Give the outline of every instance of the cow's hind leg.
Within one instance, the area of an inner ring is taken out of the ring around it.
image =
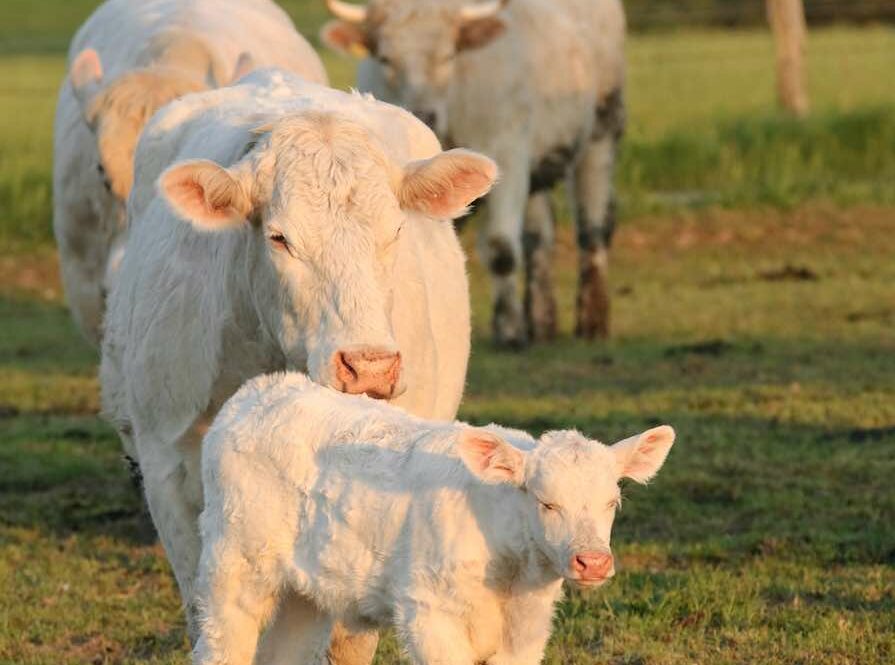
[[[525,314],[530,338],[533,342],[554,339],[557,328],[557,310],[553,287],[552,264],[552,255],[554,236],[554,214],[549,190],[530,195],[526,210],[523,237],[526,273],[525,278]]]
[[[598,109],[592,137],[575,169],[572,186],[579,252],[579,285],[576,316],[576,334],[585,338],[608,337],[610,328],[610,297],[608,283],[608,252],[615,225],[616,203],[613,188],[613,176],[618,144],[624,130],[625,116],[622,92],[618,90],[606,98]]]
[[[499,156],[498,161],[502,170],[502,176],[488,197],[485,230],[479,237],[481,255],[492,279],[493,310],[492,329],[495,342],[499,347],[522,348],[528,341],[522,302],[518,291],[519,271],[522,266],[522,242],[523,222],[528,194],[529,179],[527,154],[517,146],[511,146],[512,150]]]

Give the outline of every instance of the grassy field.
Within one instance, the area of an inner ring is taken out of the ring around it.
[[[892,29],[839,29],[815,32],[809,50],[815,116],[799,126],[774,114],[769,40],[760,33],[687,32],[633,37],[629,48],[631,127],[619,178],[626,212],[613,254],[614,338],[608,344],[588,345],[567,337],[522,354],[496,353],[487,342],[487,287],[478,263],[472,262],[475,344],[462,417],[478,423],[496,421],[532,430],[574,425],[606,441],[663,421],[678,428],[678,442],[659,478],[648,488],[631,487],[613,535],[622,570],[611,584],[597,593],[572,593],[560,608],[547,663],[628,665],[747,664],[887,665],[895,661],[895,368],[895,209],[895,91],[890,84],[895,38]],[[187,649],[173,580],[126,473],[114,433],[97,418],[96,356],[76,335],[63,303],[49,223],[52,113],[68,37],[93,2],[44,2],[5,0],[0,9],[0,281],[0,664],[188,663]],[[557,247],[564,331],[571,330],[574,242],[564,219]],[[352,63],[327,57],[337,84],[349,84]],[[388,637],[379,651],[380,665],[399,663],[398,646]],[[324,14],[314,4],[308,28]],[[472,248],[474,222],[463,241]]]

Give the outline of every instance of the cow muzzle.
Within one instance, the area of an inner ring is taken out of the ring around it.
[[[603,583],[613,576],[615,572],[613,555],[609,552],[601,551],[587,551],[571,555],[569,566],[570,571],[569,580],[583,586],[597,586]]]
[[[405,388],[401,380],[402,368],[401,356],[399,352],[373,347],[365,347],[348,350],[339,350],[333,354],[332,361],[334,372],[333,388],[349,394],[364,394],[377,399],[391,399],[403,393]]]

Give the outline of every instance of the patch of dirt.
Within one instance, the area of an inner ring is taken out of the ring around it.
[[[21,255],[8,255],[0,258],[0,294],[5,295],[36,297],[42,300],[50,302],[62,302],[62,291],[58,260],[55,251],[49,249]]]
[[[810,268],[806,266],[798,266],[787,264],[779,269],[765,271],[758,273],[759,278],[765,281],[777,282],[782,281],[818,281],[820,278],[818,274]]]
[[[689,355],[696,355],[712,357],[718,357],[734,349],[734,345],[724,340],[717,339],[698,343],[675,346],[667,348],[664,353],[665,357],[670,358],[676,358]]]

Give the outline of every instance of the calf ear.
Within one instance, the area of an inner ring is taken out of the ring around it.
[[[208,160],[193,160],[176,164],[165,171],[159,179],[159,190],[176,213],[200,229],[211,231],[232,228],[245,223],[253,208],[253,204],[247,188],[236,173]]]
[[[413,210],[438,218],[454,219],[465,213],[469,204],[487,193],[496,181],[498,170],[494,161],[483,155],[463,149],[454,149],[442,153],[430,159],[412,162],[407,166],[399,188],[398,197],[402,209]]]
[[[77,55],[72,63],[69,74],[74,93],[82,109],[86,110],[90,102],[100,90],[103,76],[103,70],[100,56],[96,50],[89,48],[82,51]]]
[[[460,433],[458,447],[460,458],[471,472],[482,481],[489,484],[507,483],[520,486],[524,479],[525,454],[494,434],[483,429],[468,429]]]
[[[661,426],[646,431],[638,435],[623,440],[613,445],[611,449],[615,456],[619,476],[632,479],[639,483],[646,483],[657,473],[662,466],[675,440],[675,431],[669,426]]]
[[[485,46],[504,32],[506,28],[505,23],[498,17],[491,16],[485,18],[469,21],[463,24],[459,32],[457,40],[457,50],[467,50],[479,48]]]
[[[370,50],[368,37],[362,26],[338,19],[334,19],[327,22],[320,30],[319,34],[321,42],[331,49],[337,52],[361,58],[369,55]]]

